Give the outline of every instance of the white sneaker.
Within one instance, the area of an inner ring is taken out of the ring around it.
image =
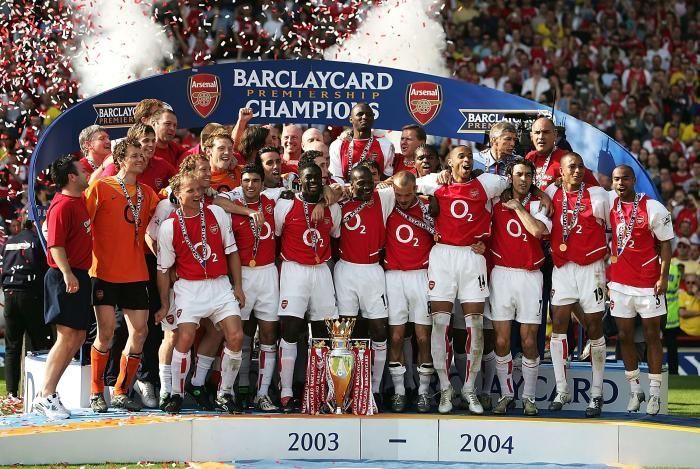
[[[466,392],[462,391],[461,395],[463,400],[467,404],[469,411],[473,414],[481,415],[485,413],[482,405],[476,393],[472,392]]]
[[[136,391],[140,396],[143,406],[149,408],[157,408],[159,403],[158,398],[156,395],[153,383],[137,380],[134,387]]]
[[[262,412],[275,412],[279,411],[279,408],[273,404],[269,396],[267,395],[260,395],[255,397],[254,403],[256,409]]]
[[[45,398],[38,394],[36,396],[33,403],[33,411],[48,418],[50,420],[55,420],[66,419],[71,416],[70,412],[64,407],[59,398],[58,393],[55,393]]]
[[[656,415],[659,413],[660,409],[660,397],[655,395],[650,395],[649,400],[646,407],[646,411],[647,415]]]
[[[562,410],[563,406],[571,401],[571,398],[568,392],[558,392],[553,400],[549,405],[548,410],[553,411],[558,411]]]
[[[645,401],[645,394],[642,392],[632,392],[628,403],[627,410],[629,412],[638,412],[640,409],[641,403]]]
[[[446,389],[440,391],[440,402],[438,408],[438,412],[442,414],[446,414],[450,412],[453,408],[452,401],[453,393],[453,389],[451,386]]]

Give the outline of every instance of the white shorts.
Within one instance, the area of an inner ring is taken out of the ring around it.
[[[515,320],[522,324],[541,324],[542,304],[541,295],[543,284],[543,276],[539,270],[531,271],[495,266],[491,272],[490,283],[490,312],[483,314],[493,321],[511,321]]]
[[[335,266],[333,276],[337,300],[338,313],[343,316],[356,316],[360,311],[364,319],[379,319],[388,317],[385,280],[384,269],[378,264],[357,264],[339,260]]]
[[[551,304],[555,306],[564,306],[579,303],[584,313],[595,313],[605,311],[605,268],[603,259],[590,264],[583,266],[570,262],[559,268],[555,266],[553,270],[552,279]]]
[[[610,309],[612,316],[617,317],[634,319],[638,314],[644,319],[667,315],[665,296],[661,295],[636,296],[630,295],[614,290],[609,290],[610,300]]]
[[[169,288],[169,309],[165,317],[161,322],[161,327],[163,331],[173,331],[177,329],[177,320],[176,313],[177,309],[175,305],[175,297],[173,288]]]
[[[278,316],[292,316],[300,318],[304,318],[308,309],[310,320],[315,321],[338,317],[335,301],[335,292],[330,270],[325,263],[317,265],[304,265],[289,261],[282,262],[280,281],[280,301],[278,311]]]
[[[221,276],[214,279],[194,280],[178,279],[173,286],[175,299],[177,323],[192,323],[199,324],[201,319],[208,318],[216,325],[222,320],[229,316],[240,316],[239,304],[234,295],[232,286],[227,276]]]
[[[466,323],[463,311],[461,305],[456,299],[453,305],[452,318],[452,323],[451,325],[452,329],[462,330],[466,330]],[[483,324],[483,330],[493,330],[493,325],[491,319],[489,319],[490,313],[490,306],[487,300],[484,305]]]
[[[278,321],[279,293],[279,277],[276,265],[273,263],[268,265],[259,267],[242,266],[242,284],[245,295],[245,306],[241,310],[241,316],[242,320],[249,320],[252,311],[256,318],[265,321]]]
[[[428,326],[432,324],[429,308],[427,268],[410,271],[391,270],[385,272],[389,325],[402,325],[408,322]]]
[[[486,262],[484,256],[474,253],[470,247],[454,246],[442,244],[436,244],[430,251],[428,275],[429,279],[429,296],[432,301],[454,301],[455,297],[459,299],[459,303],[476,303],[484,301],[489,295]]]

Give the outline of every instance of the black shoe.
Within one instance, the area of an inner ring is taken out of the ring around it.
[[[159,405],[158,407],[160,410],[165,412],[166,408],[167,405],[171,398],[171,394],[169,393],[162,393],[160,396]]]
[[[124,409],[130,412],[136,412],[141,410],[142,406],[137,402],[125,394],[116,394],[112,399],[111,405],[115,408]]]
[[[377,406],[378,411],[381,412],[383,411],[383,397],[381,393],[373,393],[374,400]]]
[[[212,407],[210,396],[205,386],[194,386],[190,383],[186,385],[185,390],[195,401],[200,409],[205,410],[213,410],[213,405]]]
[[[108,406],[104,398],[103,393],[98,393],[96,394],[92,394],[90,398],[90,405],[94,413],[104,413],[108,411]]]
[[[163,411],[172,414],[178,414],[182,408],[183,400],[182,395],[178,394],[173,394],[168,397],[167,401],[163,407]]]
[[[588,407],[586,409],[585,413],[586,417],[591,418],[600,417],[602,412],[603,401],[603,397],[593,397],[590,402]]]
[[[242,413],[241,407],[231,394],[223,394],[225,395],[218,396],[215,400],[215,407],[217,410],[221,410],[230,414],[238,414]]]
[[[283,413],[296,413],[300,412],[301,406],[299,400],[294,397],[286,397],[281,399],[281,403],[280,408]]]

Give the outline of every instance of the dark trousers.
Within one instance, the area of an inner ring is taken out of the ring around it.
[[[158,351],[163,339],[163,332],[160,324],[155,324],[154,315],[160,307],[160,303],[156,280],[156,258],[152,255],[146,255],[146,262],[149,272],[149,283],[148,288],[150,302],[148,324],[148,335],[144,344],[141,364],[136,376],[137,380],[151,383],[158,387],[159,381]],[[121,355],[128,338],[128,328],[122,311],[117,309],[114,335],[110,349],[110,358],[105,374],[105,385],[114,386],[119,372]]]
[[[675,328],[665,329],[663,331],[663,338],[664,344],[667,349],[667,354],[668,372],[672,375],[677,375],[678,373],[679,360],[678,355],[678,336],[680,333],[680,326]]]
[[[6,323],[5,340],[6,345],[5,366],[5,372],[7,392],[17,396],[20,379],[22,362],[22,351],[25,334],[27,334],[26,351],[37,351],[50,349],[53,342],[51,328],[44,323],[43,314],[43,288],[31,288],[24,290],[17,289],[11,290],[5,290],[5,302],[4,315]]]

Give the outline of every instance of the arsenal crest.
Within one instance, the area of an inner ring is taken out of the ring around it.
[[[174,324],[175,319],[173,315],[169,314],[166,317],[166,319],[167,323],[171,325]]]
[[[443,100],[443,95],[441,85],[431,82],[415,82],[408,85],[406,99],[409,112],[414,119],[421,125],[426,125],[434,119],[440,111]]]
[[[287,307],[288,303],[289,302],[285,299],[286,300],[282,300],[281,304],[281,308],[284,309]]]
[[[435,282],[431,280],[429,282],[429,289],[432,290],[433,290],[435,286]]]
[[[195,112],[202,118],[206,118],[214,112],[220,102],[221,90],[220,81],[218,76],[211,74],[204,74],[200,73],[190,77],[188,83],[188,98],[191,105]]]
[[[210,225],[209,229],[212,234],[216,234],[217,233],[219,228],[217,223],[214,224]]]

